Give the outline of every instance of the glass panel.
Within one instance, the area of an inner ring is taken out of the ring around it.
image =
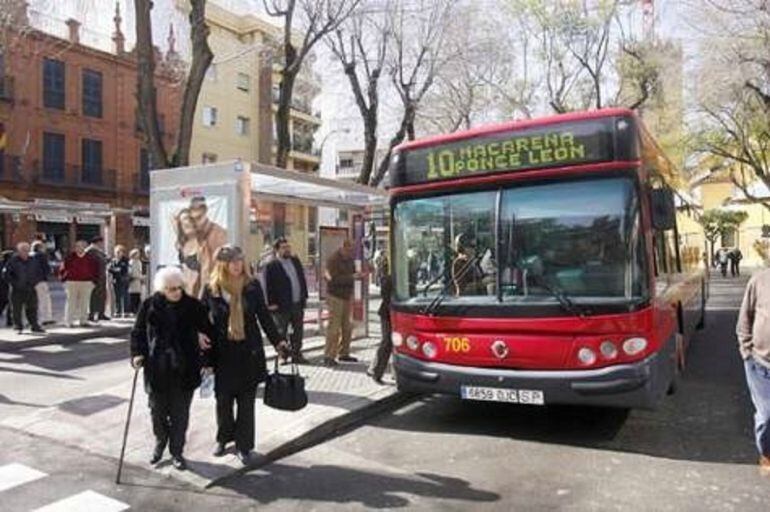
[[[83,76],[82,93],[83,113],[88,116],[102,118],[102,75],[98,72],[90,70],[83,70]]]
[[[501,211],[501,280],[503,301],[518,301],[527,296],[551,296],[554,288],[573,296],[592,297],[639,297],[643,286],[637,198],[632,180],[624,178],[617,178],[552,184],[511,189],[503,192]]]
[[[43,146],[43,177],[49,180],[55,180],[60,181],[64,179],[64,136],[60,134],[48,133],[44,133]]]
[[[472,302],[487,302],[495,300],[495,255],[494,216],[497,191],[488,191],[410,200],[397,204],[394,214],[396,293],[400,300],[429,301],[438,294],[447,295],[446,300],[462,301],[472,297]]]
[[[44,66],[43,86],[44,90],[44,106],[48,108],[54,108],[63,110],[65,106],[65,76],[64,78],[65,68],[63,62],[51,59],[44,59]]]

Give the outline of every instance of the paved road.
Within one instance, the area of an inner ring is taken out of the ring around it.
[[[75,496],[95,500],[100,495],[123,504],[104,510],[216,510],[355,510],[372,509],[437,510],[536,510],[765,511],[770,503],[770,481],[757,476],[751,433],[751,411],[732,332],[743,281],[714,279],[706,329],[694,340],[689,356],[689,365],[678,393],[666,400],[658,411],[633,411],[627,416],[611,410],[561,407],[540,408],[468,403],[445,397],[427,397],[333,440],[233,480],[203,493],[164,475],[129,467],[130,487],[113,485],[115,462],[0,427],[0,502],[4,511],[31,510]],[[106,337],[68,346],[37,347],[18,353],[0,353],[0,420],[48,405],[60,404],[110,388],[125,371],[125,341]],[[37,478],[4,489],[4,469],[10,465],[13,473]]]
[[[466,403],[450,398],[427,398],[332,441],[279,462],[247,477],[228,483],[228,487],[276,510],[301,510],[312,505],[315,510],[360,510],[365,508],[423,510],[533,510],[766,511],[770,505],[770,480],[758,476],[751,434],[751,411],[732,332],[743,281],[718,279],[714,280],[706,330],[697,335],[689,354],[689,365],[677,395],[668,398],[657,412],[633,411],[627,416],[612,410],[560,407],[545,408]]]

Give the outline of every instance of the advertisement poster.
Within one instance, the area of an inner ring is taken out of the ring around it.
[[[213,265],[215,251],[229,242],[232,227],[228,225],[228,212],[231,206],[227,195],[216,195],[212,194],[164,200],[158,204],[159,229],[158,266],[179,266],[184,273],[186,293],[197,298],[208,281]]]

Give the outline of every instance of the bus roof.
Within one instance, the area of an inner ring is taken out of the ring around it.
[[[568,122],[620,116],[630,116],[638,119],[634,111],[626,108],[607,108],[597,110],[573,112],[536,118],[485,125],[463,131],[430,136],[403,143],[396,147],[397,151],[409,150],[482,136],[504,132],[514,132],[519,130]]]

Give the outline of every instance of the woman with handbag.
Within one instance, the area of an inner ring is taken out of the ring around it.
[[[239,247],[225,245],[216,250],[214,266],[209,282],[204,289],[202,299],[214,328],[215,334],[211,341],[211,347],[204,352],[205,371],[215,371],[217,430],[215,456],[224,456],[227,443],[234,441],[239,459],[245,466],[250,462],[255,442],[254,409],[257,386],[267,378],[266,360],[260,329],[260,325],[279,354],[284,357],[289,356],[289,346],[286,341],[281,339],[265,303],[262,288],[259,281],[250,276],[244,263],[244,255]],[[232,410],[237,403],[237,416]]]
[[[187,295],[183,288],[183,277],[179,268],[167,267],[157,271],[154,280],[155,293],[143,302],[139,309],[131,335],[130,348],[133,368],[144,367],[145,389],[149,396],[149,402],[156,444],[150,460],[151,464],[159,462],[168,443],[174,467],[180,470],[186,469],[183,451],[189,418],[189,411],[194,391],[201,383],[201,370],[200,347],[207,345],[214,332],[203,306],[198,300]]]

